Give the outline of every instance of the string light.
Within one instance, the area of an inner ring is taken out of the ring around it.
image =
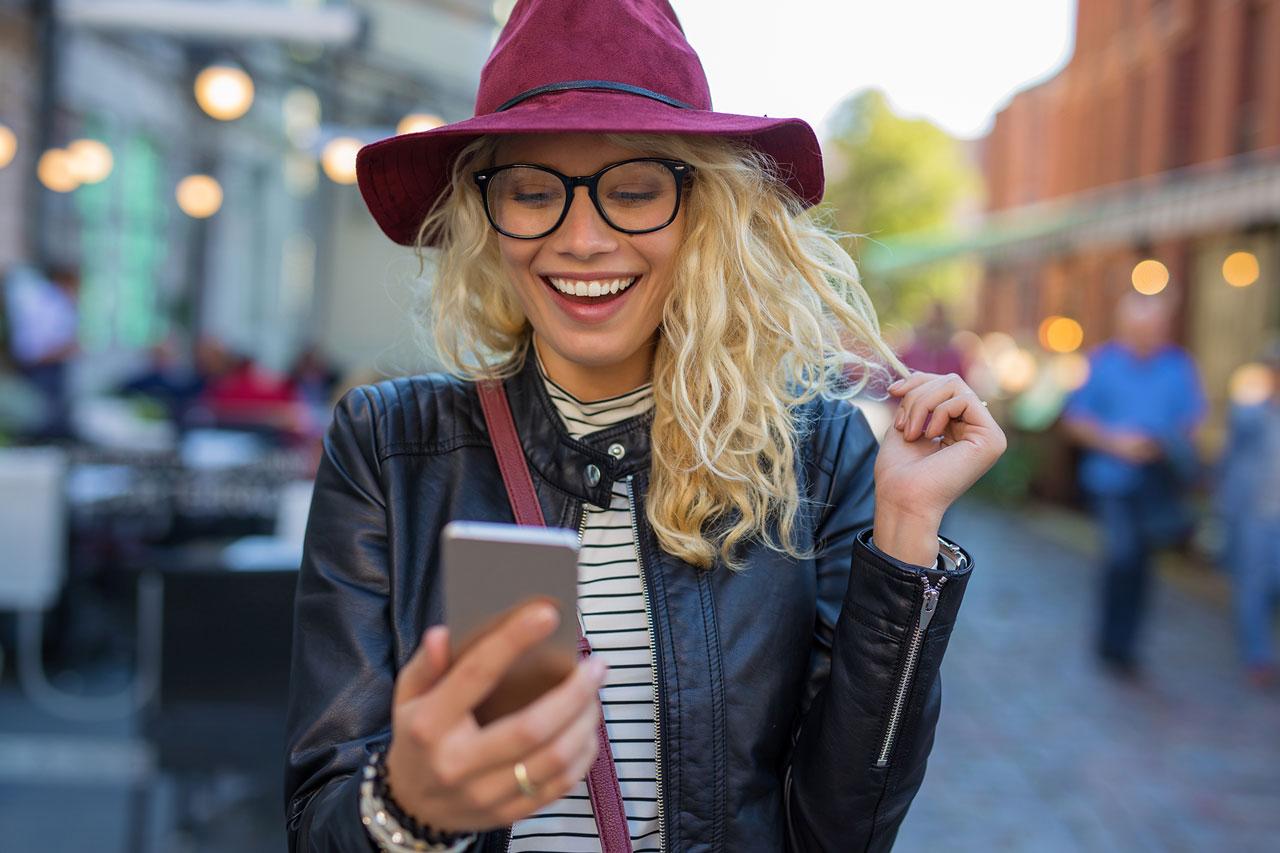
[[[208,218],[217,213],[223,203],[223,191],[218,181],[211,176],[202,174],[193,174],[182,179],[176,187],[175,196],[180,209],[189,216],[199,219]]]
[[[1257,257],[1250,252],[1242,251],[1231,254],[1223,261],[1222,274],[1226,282],[1233,287],[1242,288],[1253,284],[1260,278],[1260,267]]]
[[[346,185],[353,184],[356,180],[356,158],[362,144],[359,140],[351,137],[338,137],[327,143],[322,151],[321,164],[326,175],[336,183]]]
[[[1147,295],[1153,295],[1163,291],[1168,284],[1170,276],[1167,267],[1156,259],[1145,259],[1134,266],[1131,276],[1132,285],[1138,292]]]
[[[0,169],[7,167],[12,161],[16,155],[17,147],[17,141],[16,136],[12,130],[3,124],[0,124]]]
[[[77,140],[69,144],[66,149],[70,160],[70,169],[79,184],[96,184],[106,179],[113,171],[114,159],[110,148],[99,140],[86,138]]]
[[[195,98],[202,110],[215,119],[226,121],[238,119],[251,108],[254,98],[254,85],[252,79],[244,70],[234,66],[221,64],[207,67],[197,75],[194,85]]]

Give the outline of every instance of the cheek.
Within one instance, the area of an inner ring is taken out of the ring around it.
[[[536,247],[527,245],[522,241],[503,239],[500,248],[502,267],[512,285],[518,293],[522,293],[529,289],[532,263],[537,253]]]

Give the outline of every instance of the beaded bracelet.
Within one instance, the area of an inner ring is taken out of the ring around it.
[[[476,839],[475,833],[453,833],[437,831],[424,827],[404,810],[393,798],[386,780],[385,749],[379,748],[372,751],[364,767],[361,788],[360,810],[362,823],[375,842],[387,853],[461,853]]]

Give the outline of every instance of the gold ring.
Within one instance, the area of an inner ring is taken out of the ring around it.
[[[523,762],[517,762],[514,766],[513,770],[516,781],[519,788],[523,794],[531,798],[536,798],[538,795],[538,790],[535,785],[531,782],[526,766]]]

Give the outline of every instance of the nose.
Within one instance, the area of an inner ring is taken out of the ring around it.
[[[591,201],[586,187],[575,187],[574,197],[564,220],[551,237],[555,251],[581,259],[586,259],[594,255],[610,252],[617,248],[616,232],[605,222]]]

